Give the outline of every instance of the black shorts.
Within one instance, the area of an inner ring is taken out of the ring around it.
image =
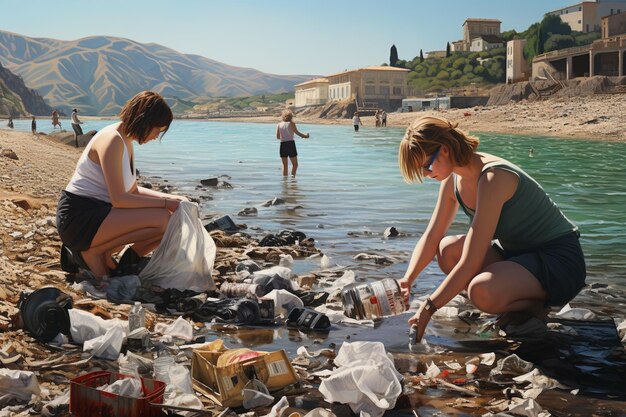
[[[586,269],[584,255],[579,240],[579,232],[575,231],[566,235],[548,242],[537,249],[521,252],[506,251],[497,245],[493,245],[506,260],[518,263],[534,275],[539,281],[542,287],[548,294],[545,306],[561,306],[572,300],[585,285]]]
[[[72,124],[72,127],[74,131],[77,136],[83,135],[83,131],[81,126],[78,124]]]
[[[110,203],[90,197],[79,196],[64,190],[61,195],[57,208],[57,213],[56,217],[57,229],[62,242],[68,247],[73,250],[83,251],[89,248],[94,237],[102,223],[109,213],[112,206]]]
[[[281,158],[288,157],[295,157],[297,156],[297,152],[295,143],[294,139],[289,141],[281,142],[280,145],[280,156]]]

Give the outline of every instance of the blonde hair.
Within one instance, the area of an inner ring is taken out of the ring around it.
[[[398,157],[400,170],[405,181],[409,183],[414,182],[423,182],[424,175],[423,166],[429,157],[442,146],[446,146],[449,150],[450,158],[456,166],[463,166],[468,164],[472,155],[478,147],[480,140],[476,137],[470,136],[458,128],[458,123],[453,123],[444,118],[433,116],[424,116],[417,119],[408,127],[404,136],[400,143]]]
[[[287,122],[292,120],[294,116],[293,112],[290,110],[287,109],[282,111],[281,116],[282,121],[286,121]]]

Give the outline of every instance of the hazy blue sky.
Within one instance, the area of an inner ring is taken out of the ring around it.
[[[462,24],[466,18],[494,18],[502,21],[502,30],[523,31],[531,24],[542,19],[544,12],[578,3],[564,0],[359,0],[284,1],[280,0],[123,0],[0,0],[0,29],[28,36],[72,40],[95,35],[119,36],[143,43],[154,42],[182,52],[201,55],[230,65],[253,68],[266,72],[280,74],[315,74],[324,75],[349,69],[388,62],[390,46],[395,43],[400,59],[411,59],[423,51],[444,50],[447,42],[462,39]]]

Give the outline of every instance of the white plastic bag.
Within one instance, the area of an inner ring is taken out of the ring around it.
[[[216,253],[215,243],[200,222],[197,204],[188,202],[181,202],[178,208],[171,217],[168,226],[159,246],[154,252],[150,260],[139,276],[143,286],[147,287],[154,285],[164,288],[173,288],[183,291],[188,289],[198,292],[217,289],[216,288],[211,276]]]

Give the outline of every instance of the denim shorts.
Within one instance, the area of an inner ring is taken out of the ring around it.
[[[537,248],[524,251],[508,251],[503,249],[495,243],[494,248],[508,261],[518,263],[534,275],[548,295],[545,306],[561,306],[572,300],[585,285],[586,269],[584,255],[579,240],[579,231],[574,231],[568,234],[548,242]]]

